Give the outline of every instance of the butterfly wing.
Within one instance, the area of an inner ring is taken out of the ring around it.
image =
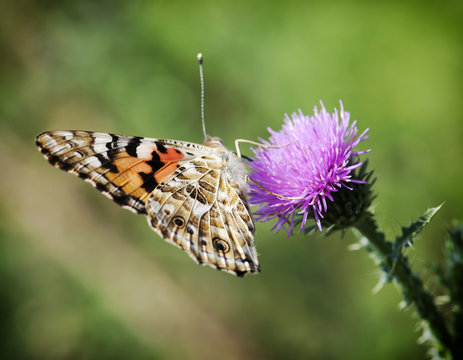
[[[151,227],[167,241],[183,249],[196,261],[201,264],[207,265],[241,276],[247,273],[259,272],[260,269],[254,244],[254,223],[245,197],[241,189],[229,174],[220,157],[208,155],[182,164],[169,179],[158,186],[153,192],[147,202],[148,221]]]
[[[211,154],[211,149],[202,145],[172,140],[163,140],[84,131],[49,131],[38,136],[36,142],[39,149],[51,164],[63,170],[73,173],[91,184],[119,205],[134,212],[147,215],[150,226],[166,240],[183,249],[198,262],[240,275],[249,272],[256,272],[259,268],[253,240],[254,225],[246,200],[239,187],[226,175],[217,155]],[[183,229],[178,225],[180,220],[173,216],[181,217],[185,222]]]
[[[137,213],[146,214],[145,202],[155,187],[180,166],[178,161],[186,161],[190,158],[194,158],[193,151],[201,151],[195,148],[200,145],[173,141],[110,134],[84,131],[49,131],[38,136],[36,142],[39,149],[51,164],[61,169],[72,173],[89,182],[104,194],[113,200],[119,205]]]

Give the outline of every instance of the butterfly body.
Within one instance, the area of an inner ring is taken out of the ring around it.
[[[94,186],[101,192],[121,206],[139,214],[145,215],[151,228],[168,242],[184,250],[196,261],[239,276],[260,271],[254,243],[254,224],[246,197],[247,188],[245,167],[238,156],[227,149],[219,138],[207,138],[203,145],[181,141],[136,137],[84,131],[49,131],[38,136],[36,142],[40,150],[52,165],[77,175]]]

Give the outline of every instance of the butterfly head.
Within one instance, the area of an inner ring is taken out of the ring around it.
[[[218,137],[213,137],[207,136],[203,144],[206,146],[208,146],[214,148],[220,148],[218,149],[224,148],[224,145],[222,140]]]

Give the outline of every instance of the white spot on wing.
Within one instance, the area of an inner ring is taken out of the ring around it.
[[[95,143],[105,143],[110,142],[112,141],[112,137],[108,134],[102,133],[98,133],[96,134],[95,135]]]
[[[84,164],[88,165],[92,165],[92,167],[98,168],[102,166],[101,162],[100,161],[97,157],[93,156],[91,156],[82,161]]]
[[[87,146],[89,145],[87,140],[83,139],[81,139],[75,138],[74,140],[73,138],[73,142],[78,146],[76,147],[82,147]]]
[[[202,217],[205,213],[209,211],[211,206],[208,204],[204,204],[198,201],[196,201],[192,210],[194,216],[198,217],[198,218]]]
[[[70,140],[74,137],[72,132],[66,131],[55,131],[54,134],[55,135],[64,137],[65,140]]]
[[[62,155],[67,152],[73,148],[72,144],[68,143],[64,143],[64,144],[58,146],[60,147],[55,148],[53,152],[57,155]]]
[[[160,211],[161,206],[160,202],[153,198],[151,198],[149,203],[149,207],[150,207],[148,212],[154,214]]]
[[[93,146],[93,150],[97,153],[104,153],[108,150],[106,146],[106,143],[95,143]]]
[[[47,134],[42,136],[42,141],[41,141],[44,146],[49,148],[53,147],[57,145],[56,141],[50,136]]]
[[[173,213],[175,209],[175,206],[172,204],[164,204],[163,208],[162,209],[163,214],[164,212],[164,216],[171,216]]]
[[[152,158],[153,146],[151,145],[139,145],[137,148],[137,157],[141,159],[146,159],[148,160]]]

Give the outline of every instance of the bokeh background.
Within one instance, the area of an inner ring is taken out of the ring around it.
[[[267,126],[279,130],[284,115],[300,108],[308,114],[321,99],[330,111],[342,100],[361,130],[370,127],[370,139],[360,146],[373,149],[369,157],[377,176],[375,209],[382,227],[392,236],[429,207],[445,202],[441,211],[420,236],[411,260],[430,284],[431,292],[440,293],[428,264],[442,262],[443,238],[453,219],[461,219],[463,205],[462,40],[462,10],[459,1],[427,2],[411,1],[366,2],[264,1],[56,1],[2,0],[0,7],[0,358],[4,359],[342,359],[422,359],[427,349],[417,344],[416,320],[410,308],[399,310],[400,297],[392,284],[375,294],[371,293],[380,276],[365,251],[346,250],[355,240],[351,233],[327,237],[277,234],[270,233],[271,224],[258,224],[256,237],[263,273],[241,279],[194,264],[186,254],[164,242],[147,227],[145,219],[116,206],[79,179],[50,167],[33,145],[36,134],[53,129],[82,129],[201,142],[199,74],[195,55],[201,51],[205,55],[206,113],[208,133],[219,136],[231,147],[235,138],[255,139],[267,136]]]

